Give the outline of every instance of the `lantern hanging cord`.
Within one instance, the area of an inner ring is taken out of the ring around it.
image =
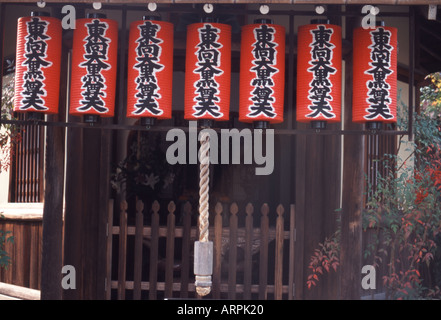
[[[209,159],[210,137],[208,132],[201,131],[200,163],[199,199],[199,241],[198,245],[204,253],[201,257],[197,257],[198,261],[198,270],[206,269],[206,265],[211,265],[212,254],[208,254],[211,250],[201,248],[210,248],[210,244],[208,240],[209,230]],[[207,296],[211,291],[211,271],[207,272],[201,272],[195,272],[196,280],[196,291],[199,296]]]

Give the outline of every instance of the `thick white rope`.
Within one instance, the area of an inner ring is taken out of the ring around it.
[[[200,170],[199,193],[199,242],[208,242],[209,228],[209,159],[210,137],[208,132],[203,131],[201,132],[200,162]],[[196,291],[201,297],[209,294],[211,290],[211,286],[206,286],[196,285]],[[206,282],[211,283],[211,276],[207,277],[203,277],[196,275],[196,283]]]
[[[209,206],[209,156],[210,138],[209,133],[205,132],[201,133],[200,162],[200,170],[199,193],[199,241],[204,242],[208,242],[208,229],[209,223],[208,219],[209,211],[208,212]]]

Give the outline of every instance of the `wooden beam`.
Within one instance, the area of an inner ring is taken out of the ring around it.
[[[82,275],[82,271],[81,258],[82,254],[80,245],[81,239],[82,213],[83,193],[81,192],[82,186],[82,173],[83,165],[82,156],[83,150],[82,146],[83,142],[83,129],[77,128],[67,128],[67,154],[72,155],[66,159],[66,193],[65,226],[64,249],[64,264],[71,265],[75,268],[77,279],[81,279]],[[65,290],[63,293],[63,299],[71,299],[76,300],[80,299],[81,284],[76,282],[76,290]],[[69,116],[71,122],[77,117]]]
[[[360,299],[360,294],[362,251],[362,212],[364,204],[364,194],[363,196],[365,182],[364,173],[365,151],[365,136],[350,135],[352,136],[344,136],[343,174],[342,217],[341,244],[340,262],[341,266],[341,299]],[[362,125],[358,124],[352,122],[352,53],[346,57],[345,72],[346,89],[344,97],[345,101],[344,118],[344,128],[348,130],[360,130]],[[354,19],[347,19],[346,30],[352,30],[359,25]],[[352,38],[352,34],[346,36]]]
[[[41,296],[42,300],[59,300],[62,296],[61,280],[62,258],[62,243],[63,237],[62,233],[63,225],[63,201],[64,179],[64,133],[62,128],[56,128],[55,127],[47,129],[46,147],[46,158],[45,191],[43,217],[43,235],[41,289]]]
[[[16,300],[14,299],[23,300],[40,300],[40,291],[38,290],[28,288],[20,286],[4,283],[0,282],[0,293],[3,297],[2,299],[0,296],[0,300],[7,299]]]
[[[370,3],[376,4],[380,3],[384,5],[430,5],[428,4],[434,5],[441,4],[441,0],[381,0],[383,1],[375,0],[328,0],[324,1],[308,0],[295,0],[295,4],[307,4],[311,5],[318,4],[324,5],[322,4],[354,5]],[[271,0],[217,0],[215,1],[211,0],[206,3],[227,4],[266,4],[264,3],[272,4],[276,3],[281,4],[293,4],[293,0],[279,0],[275,1]],[[49,3],[51,2],[68,3],[70,4],[75,3],[92,3],[97,1],[95,0],[45,0]],[[36,0],[1,0],[5,2],[32,3],[36,3]],[[122,0],[102,0],[101,3],[117,4],[126,3]],[[176,0],[156,0],[155,3],[174,4]],[[185,3],[194,3],[199,4],[206,2],[199,0],[185,0]],[[130,3],[136,3],[145,4],[146,0],[130,0]]]
[[[46,133],[45,189],[44,196],[43,221],[42,252],[41,291],[41,300],[58,300],[62,299],[62,286],[61,288],[63,257],[63,217],[64,195],[65,129],[61,127],[48,127]],[[61,90],[59,101],[59,113],[55,115],[48,115],[48,121],[57,121],[64,120],[66,115],[66,90]],[[63,45],[62,47],[60,81],[60,88],[66,88],[67,84],[67,48]]]

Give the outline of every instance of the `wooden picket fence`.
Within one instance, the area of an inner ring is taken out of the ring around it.
[[[128,225],[128,203],[124,201],[120,204],[119,225],[114,225],[113,209],[109,213],[109,228],[107,248],[107,271],[106,290],[108,299],[135,299],[196,298],[193,270],[193,244],[198,238],[198,227],[192,224],[192,214],[198,214],[188,201],[181,207],[182,221],[180,225],[176,225],[176,206],[173,201],[168,204],[167,225],[160,225],[159,203],[154,201],[150,210],[145,210],[143,202],[137,201],[136,207],[135,225]],[[289,218],[285,219],[285,208],[280,204],[271,215],[270,208],[265,203],[260,209],[260,217],[250,202],[241,213],[237,204],[232,203],[225,212],[223,204],[217,203],[214,209],[210,210],[210,215],[215,215],[210,220],[209,237],[214,246],[214,254],[212,284],[212,292],[206,297],[216,299],[293,299],[294,292],[294,252],[295,230],[295,205],[290,205]],[[165,257],[161,259],[158,253],[161,243],[166,252]],[[176,256],[180,256],[179,268],[176,269]],[[145,214],[151,214],[151,219],[145,219]],[[144,249],[148,243],[149,253]]]

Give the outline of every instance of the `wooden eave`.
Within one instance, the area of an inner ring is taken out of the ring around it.
[[[314,0],[215,0],[217,1],[209,0],[142,0],[131,0],[127,1],[117,0],[103,0],[99,1],[91,0],[83,0],[79,1],[71,0],[44,0],[48,3],[90,3],[97,2],[113,4],[144,3],[153,2],[157,3],[174,4],[202,3],[225,4],[304,4],[310,4],[325,5],[329,4],[346,5],[364,5],[368,4],[385,5],[434,5],[441,4],[441,0],[324,0],[320,1]],[[38,1],[34,0],[0,0],[0,2],[19,3],[34,3]]]

